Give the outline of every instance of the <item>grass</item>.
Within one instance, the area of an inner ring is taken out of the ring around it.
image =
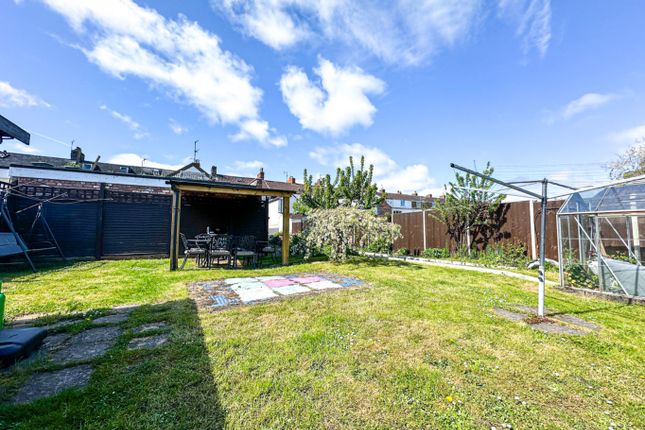
[[[333,291],[212,312],[199,312],[187,296],[186,282],[231,276],[231,272],[219,270],[192,270],[170,273],[164,260],[100,261],[56,267],[38,274],[16,273],[5,275],[8,316],[53,312],[65,315],[123,304],[144,303],[124,325],[124,335],[108,355],[95,362],[96,371],[88,387],[23,406],[0,405],[0,428],[40,429],[191,428],[432,428],[471,429],[511,424],[513,428],[582,429],[645,428],[644,308],[572,295],[548,288],[546,307],[576,315],[603,326],[602,330],[580,337],[539,333],[521,323],[503,320],[493,315],[492,308],[536,304],[535,285],[517,279],[447,268],[357,259],[341,266],[323,262],[259,271],[235,271],[234,276],[326,271],[355,276],[371,284],[369,288]],[[171,325],[171,342],[153,352],[128,352],[125,347],[132,334],[130,329],[142,323],[163,320]],[[52,366],[41,358],[0,374],[0,401],[8,399],[29,375]]]

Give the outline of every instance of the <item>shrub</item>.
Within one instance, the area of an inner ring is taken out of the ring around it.
[[[408,248],[402,247],[395,251],[395,255],[400,256],[405,256],[410,255],[410,252]]]
[[[426,248],[421,254],[422,257],[429,258],[438,258],[436,259],[448,258],[450,257],[450,253],[448,249],[446,248]]]
[[[575,287],[594,289],[598,288],[598,284],[599,280],[597,275],[589,271],[582,264],[576,263],[565,266],[564,270],[565,284]]]
[[[339,207],[332,209],[315,209],[310,212],[307,219],[305,234],[307,246],[306,258],[315,250],[325,250],[331,261],[341,262],[346,260],[349,252],[365,247],[370,241],[390,243],[401,236],[400,226],[386,222],[385,220],[376,216],[373,211],[347,207]]]
[[[306,254],[307,249],[307,245],[306,240],[303,234],[294,234],[290,236],[289,247],[289,251],[290,255],[300,255],[302,256]]]

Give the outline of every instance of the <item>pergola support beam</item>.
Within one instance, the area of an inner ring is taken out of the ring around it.
[[[282,197],[283,201],[283,229],[282,252],[282,265],[289,265],[289,252],[290,230],[290,196],[287,195]]]

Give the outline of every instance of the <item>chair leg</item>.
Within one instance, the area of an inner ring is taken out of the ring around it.
[[[186,254],[180,267],[180,270],[184,270],[183,269],[186,263],[188,258],[188,254]]]

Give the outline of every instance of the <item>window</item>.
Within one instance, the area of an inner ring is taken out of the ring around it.
[[[87,163],[85,162],[81,164],[81,169],[84,170],[92,170],[93,164],[91,163]]]
[[[131,170],[130,167],[126,166],[120,166],[119,170],[120,170],[121,173],[130,173]]]
[[[283,205],[283,201],[284,200],[280,199],[278,201],[278,213],[282,214],[284,211]]]
[[[418,208],[420,206],[419,203],[420,202],[414,201],[411,202],[411,207],[414,208]]]
[[[405,207],[405,200],[400,200],[400,205],[401,207]]]

